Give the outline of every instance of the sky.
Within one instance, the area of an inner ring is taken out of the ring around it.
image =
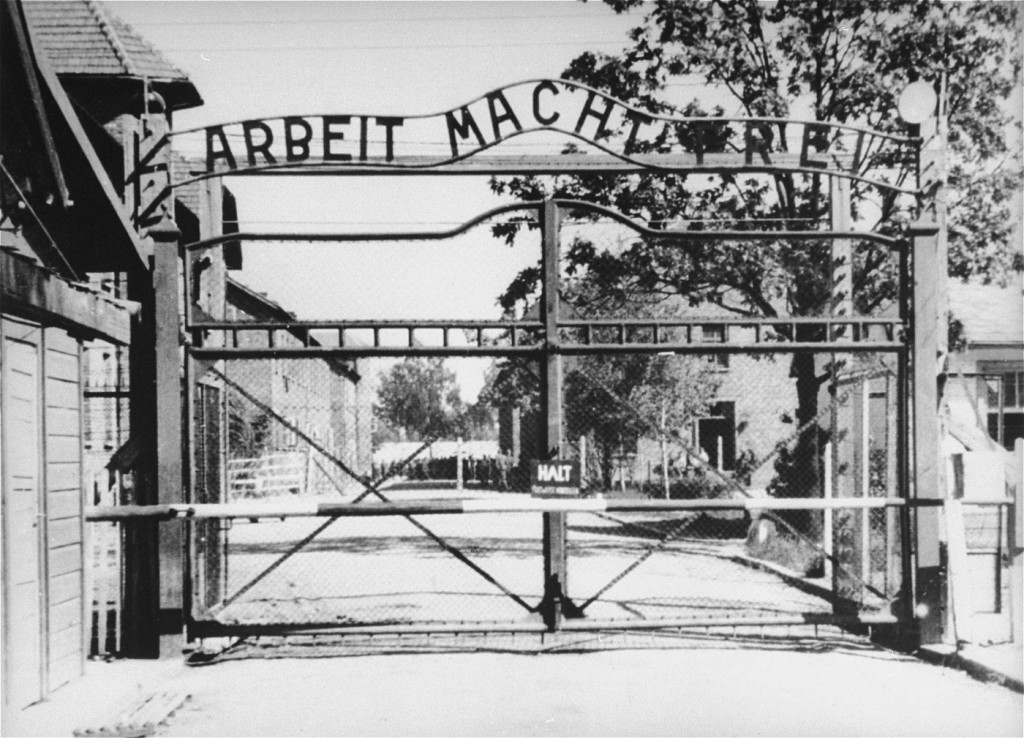
[[[279,2],[162,0],[112,0],[106,7],[134,28],[189,77],[205,100],[204,106],[175,114],[175,130],[277,115],[361,114],[408,116],[435,113],[460,106],[494,89],[528,79],[559,76],[575,56],[588,49],[614,53],[626,46],[628,29],[640,23],[640,15],[617,15],[605,3],[556,0],[510,1]],[[245,246],[245,268],[238,278],[304,319],[405,318],[490,319],[500,317],[495,298],[522,267],[534,263],[540,254],[535,238],[511,248],[492,240],[484,227],[448,243]],[[506,201],[492,194],[484,177],[433,178],[231,177],[225,183],[237,197],[242,230],[311,231],[444,230]],[[471,400],[482,380],[479,366],[460,373],[464,397]],[[695,92],[685,83],[674,91],[683,96]]]

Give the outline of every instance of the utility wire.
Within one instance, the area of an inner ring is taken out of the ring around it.
[[[447,43],[433,44],[352,45],[296,46],[263,46],[212,48],[208,46],[190,47],[162,47],[161,52],[231,53],[246,52],[258,52],[262,54],[270,52],[304,52],[364,50],[415,50],[460,49],[525,48],[545,46],[562,46],[571,47],[584,45],[615,44],[621,45],[627,43],[622,39],[608,40],[550,41],[466,44],[451,44]]]

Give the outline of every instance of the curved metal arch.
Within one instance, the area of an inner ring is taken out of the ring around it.
[[[212,172],[204,172],[188,179],[169,182],[170,189],[217,177],[228,176],[242,176],[265,173],[314,171],[318,169],[336,171],[357,172],[361,170],[379,174],[381,170],[399,172],[422,172],[429,174],[436,170],[469,160],[508,141],[525,135],[554,131],[588,144],[616,159],[645,171],[665,174],[687,172],[713,174],[718,171],[770,174],[798,174],[840,177],[876,188],[911,195],[919,194],[919,189],[898,186],[891,183],[838,169],[823,169],[811,166],[759,164],[753,163],[740,166],[706,166],[678,167],[641,160],[612,148],[600,142],[567,129],[540,126],[526,128],[504,136],[501,140],[485,143],[457,156],[420,163],[389,162],[376,160],[340,162],[326,161],[302,162],[280,162]],[[707,118],[698,118],[693,121],[707,121]]]
[[[552,201],[561,208],[586,211],[607,217],[646,237],[678,241],[743,240],[747,241],[849,239],[873,242],[897,250],[906,246],[906,240],[873,232],[844,231],[687,231],[654,229],[614,209],[586,201],[556,198]],[[281,232],[275,233],[258,233],[242,232],[223,234],[187,244],[183,248],[187,251],[195,251],[233,241],[357,242],[361,241],[374,242],[422,240],[426,241],[445,240],[459,236],[497,216],[513,212],[534,211],[539,217],[543,201],[514,203],[490,209],[453,228],[441,231],[298,233]]]
[[[605,206],[585,201],[557,198],[553,201],[561,207],[592,212],[609,218],[647,237],[653,238],[677,240],[806,240],[833,239],[853,239],[878,243],[895,250],[906,245],[905,239],[872,232],[848,231],[687,231],[654,229],[625,215],[621,212]]]
[[[823,121],[769,117],[712,117],[676,116],[647,112],[587,84],[565,79],[539,78],[528,78],[517,82],[507,84],[482,94],[454,107],[429,113],[405,115],[362,112],[345,114],[354,117],[398,117],[415,120],[421,120],[441,116],[470,106],[487,99],[488,95],[530,85],[540,84],[545,82],[596,94],[638,115],[653,120],[676,123],[707,123],[716,122],[770,125],[789,124],[819,126],[870,135],[900,143],[920,143],[919,137],[903,136],[856,125]],[[279,115],[262,118],[253,118],[217,123],[212,126],[238,125],[246,122],[274,120],[283,120],[288,117],[322,117],[326,115],[335,115],[334,111],[323,113],[311,113],[299,116],[289,115]],[[170,136],[183,135],[207,130],[210,126],[202,126],[171,132]],[[549,126],[539,130],[560,130]]]
[[[223,234],[187,244],[182,247],[187,251],[194,251],[233,241],[289,241],[330,242],[387,241],[429,240],[444,240],[462,235],[474,227],[504,213],[533,210],[539,214],[541,202],[529,203],[519,202],[494,208],[484,212],[451,229],[440,231],[345,233],[257,233],[239,232],[228,234]]]

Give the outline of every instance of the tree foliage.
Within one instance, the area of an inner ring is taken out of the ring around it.
[[[394,365],[382,378],[378,389],[375,410],[377,418],[409,440],[423,440],[446,437],[455,434],[462,405],[455,374],[445,366],[442,358],[427,358],[409,357]]]
[[[381,379],[374,410],[379,423],[375,441],[394,440],[406,440],[453,439],[458,437],[477,440],[493,439],[496,434],[494,413],[487,402],[466,403],[462,398],[455,373],[445,366],[444,359],[409,357],[391,368]]]
[[[949,120],[948,218],[950,274],[999,284],[1024,266],[1019,248],[1012,238],[1014,223],[1011,202],[1021,178],[1008,99],[1020,80],[1017,4],[994,2],[949,3],[935,0],[785,0],[769,4],[751,0],[606,0],[618,13],[636,9],[644,14],[621,54],[585,53],[574,59],[562,76],[591,86],[651,114],[696,117],[730,115],[807,119],[865,126],[882,131],[907,133],[896,113],[898,95],[908,83],[926,79],[941,96]],[[830,310],[832,268],[828,242],[778,240],[773,243],[691,241],[684,250],[639,237],[625,248],[611,250],[578,238],[563,253],[567,271],[586,275],[597,294],[627,301],[657,299],[693,307],[707,303],[742,317],[815,316]],[[674,228],[740,227],[754,219],[760,229],[813,230],[829,219],[829,185],[822,176],[799,174],[722,175],[717,178],[651,173],[628,177],[597,176],[519,177],[492,180],[493,191],[528,200],[551,196],[604,204],[653,225],[672,223]],[[896,299],[896,262],[884,249],[860,242],[854,248],[854,300],[859,314],[875,314]],[[917,215],[918,202],[855,181],[852,185],[853,216],[859,227],[897,234]],[[796,424],[812,423],[818,411],[819,388],[829,377],[809,353],[793,356],[791,372],[797,389]],[[524,269],[500,297],[506,311],[529,304],[538,291],[539,269]],[[661,136],[634,151],[668,152],[691,143],[694,126],[667,124]],[[886,168],[886,176],[899,185],[914,183],[914,162],[877,156],[868,163]],[[703,127],[705,151],[739,150],[743,143],[731,140],[725,127]],[[802,442],[792,453],[794,466],[813,470],[816,444]],[[807,473],[801,485],[790,485],[790,495],[820,495],[817,473]],[[682,103],[674,91],[680,85],[704,86],[705,93]],[[821,340],[810,328],[796,326],[790,340]],[[776,123],[767,133],[786,149],[785,123]],[[506,224],[496,234],[511,239],[515,229]],[[818,150],[835,144],[822,136]]]
[[[651,4],[630,0],[608,0],[618,12],[640,6],[647,11],[642,24],[630,33],[631,45],[618,56],[587,52],[574,59],[564,74],[651,113],[685,116],[722,115],[723,106],[707,111],[699,98],[684,104],[670,102],[672,84],[697,80],[731,97],[730,114],[787,117],[865,125],[881,131],[906,132],[895,111],[898,94],[910,81],[929,80],[944,95],[949,117],[949,197],[950,271],[957,277],[999,282],[1024,265],[1018,245],[1013,244],[1011,202],[1021,175],[1012,151],[1011,117],[1006,102],[1020,78],[1016,4],[995,2],[947,3],[936,0],[808,0],[761,3],[754,0],[659,0]],[[683,176],[654,174],[631,178],[563,176],[547,182],[531,176],[493,181],[493,188],[528,200],[547,195],[591,200],[655,222],[735,221],[752,218],[800,229],[827,217],[829,204],[820,178],[797,175],[722,177],[712,184]],[[614,267],[623,281],[720,303],[738,313],[774,315],[777,298],[784,297],[794,315],[814,314],[824,304],[823,260],[808,257],[811,250],[781,243],[759,249],[751,244],[694,244],[674,261],[645,246],[624,254],[615,265],[601,264],[592,252],[577,250],[567,256],[581,266]],[[913,216],[899,197],[854,184],[854,210],[878,231],[894,232]],[[857,270],[863,309],[877,307],[892,297],[891,269],[878,254],[866,249]],[[524,272],[504,297],[506,306],[518,299],[537,274]],[[903,183],[913,176],[912,162],[893,162],[892,180]],[[707,151],[724,150],[736,143],[710,136]],[[671,130],[650,146],[662,151],[672,150]],[[760,278],[765,271],[791,276],[788,284]],[[692,131],[684,126],[674,132],[681,144]],[[784,147],[783,123],[778,125],[777,138]]]

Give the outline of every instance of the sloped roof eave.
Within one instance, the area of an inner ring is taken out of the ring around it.
[[[59,80],[45,59],[37,53],[35,60],[40,79],[48,95],[60,113],[61,123],[67,126],[88,166],[90,177],[102,193],[101,200],[110,206],[107,214],[116,225],[117,239],[121,244],[129,249],[140,267],[148,270],[148,261],[139,236],[122,208],[120,199],[79,120],[71,102],[64,91]],[[29,25],[30,37],[35,33]]]

